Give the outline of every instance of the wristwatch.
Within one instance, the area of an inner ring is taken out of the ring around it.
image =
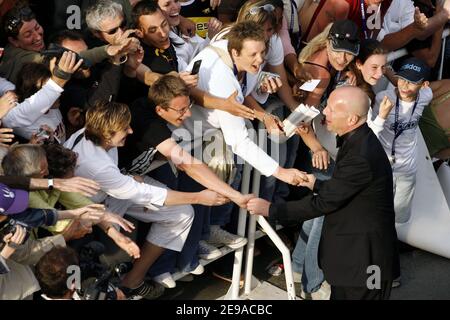
[[[53,190],[54,188],[54,182],[53,178],[49,178],[48,181],[48,190]]]

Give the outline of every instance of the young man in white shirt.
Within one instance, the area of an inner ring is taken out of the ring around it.
[[[192,223],[193,215],[193,208],[187,204],[220,205],[226,203],[227,199],[212,191],[206,190],[196,193],[179,192],[167,189],[164,185],[149,177],[123,175],[118,168],[118,154],[117,147],[122,147],[125,143],[127,135],[133,132],[130,126],[131,115],[127,105],[111,102],[99,102],[86,113],[86,126],[75,133],[64,145],[78,153],[78,165],[76,169],[76,175],[91,178],[100,185],[101,191],[91,199],[97,203],[104,202],[109,209],[119,214],[128,214],[143,222],[154,222],[148,234],[139,259],[135,260],[133,268],[122,280],[122,289],[128,298],[154,298],[162,294],[162,287],[144,282],[144,276],[150,267],[166,248],[177,251],[182,249]]]
[[[255,84],[251,83],[249,75],[254,75],[258,73],[264,60],[266,51],[266,43],[262,27],[254,22],[244,21],[233,26],[228,33],[227,40],[216,41],[209,47],[199,53],[189,65],[188,69],[192,68],[195,61],[202,60],[197,88],[207,92],[213,96],[226,99],[233,91],[238,91],[237,101],[242,103],[247,93],[252,92]],[[297,185],[304,179],[305,175],[296,169],[286,169],[279,166],[277,162],[255,144],[250,137],[244,119],[220,110],[209,110],[195,104],[191,110],[192,116],[184,121],[184,125],[194,137],[194,145],[196,140],[202,140],[204,135],[214,130],[221,130],[226,144],[231,148],[233,153],[247,162],[265,176],[273,176],[289,184]],[[219,227],[227,223],[228,218],[221,211],[220,221],[212,222],[210,242],[216,245],[223,243],[224,239],[228,237]],[[257,115],[263,122],[266,118],[270,119],[269,115],[262,113]]]
[[[416,58],[410,58],[405,60],[397,73],[398,80],[397,88],[391,87],[377,94],[375,103],[371,116],[369,112],[369,125],[378,137],[390,159],[393,171],[394,185],[394,205],[396,217],[396,223],[405,223],[410,219],[412,201],[414,193],[417,167],[417,152],[418,124],[424,108],[431,102],[433,94],[426,80],[430,72],[429,68],[423,61]]]

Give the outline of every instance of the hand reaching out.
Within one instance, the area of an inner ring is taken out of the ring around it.
[[[325,170],[327,169],[330,162],[330,158],[328,152],[324,149],[320,149],[316,151],[315,151],[312,156],[312,166],[320,170]]]
[[[426,28],[428,24],[428,18],[424,15],[426,14],[421,13],[419,8],[417,7],[415,7],[414,18],[414,25],[417,29],[422,30]]]
[[[266,200],[259,198],[254,198],[249,201],[247,205],[247,209],[250,214],[262,215],[267,217],[269,215],[269,211],[271,203]]]
[[[225,102],[225,106],[224,111],[239,117],[246,118],[252,120],[254,120],[255,116],[255,113],[253,109],[249,108],[244,105],[239,103],[236,99],[238,95],[238,91],[234,91],[226,100]]]
[[[214,191],[210,190],[207,189],[200,192],[198,192],[198,198],[197,203],[202,205],[209,206],[219,206],[229,202],[230,200],[227,198]]]

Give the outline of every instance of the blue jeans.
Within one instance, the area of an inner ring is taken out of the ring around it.
[[[305,293],[311,293],[319,290],[324,280],[324,275],[318,264],[318,252],[324,218],[324,215],[304,222],[303,223],[295,248],[292,254],[292,262],[293,272],[302,273],[302,287]],[[320,171],[313,168],[313,172],[316,178],[322,180],[326,180],[330,179],[335,166],[333,160],[326,171]]]
[[[324,275],[318,264],[318,252],[324,216],[322,216],[304,222],[300,231],[300,234],[294,250],[292,254],[292,262],[293,272],[302,273],[302,287],[305,292],[310,293],[319,290],[321,285],[324,280]]]

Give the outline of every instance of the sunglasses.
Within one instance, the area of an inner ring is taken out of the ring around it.
[[[188,110],[192,108],[193,104],[193,102],[191,102],[190,105],[184,108],[180,109],[176,109],[171,107],[167,107],[167,108],[175,111],[181,116],[183,116]]]
[[[352,43],[359,43],[359,39],[355,38],[352,39],[350,34],[343,34],[333,33],[335,34],[330,34],[330,39],[342,40],[346,40]]]
[[[127,26],[127,22],[125,18],[124,17],[120,25],[107,31],[98,30],[109,35],[114,35],[119,29],[124,30]]]
[[[12,32],[17,29],[22,22],[23,21],[29,21],[35,18],[35,15],[32,10],[28,7],[23,7],[18,11],[17,15],[13,16],[10,17],[6,22],[6,28],[8,32]]]
[[[275,9],[274,5],[270,4],[265,4],[265,5],[254,7],[252,7],[249,11],[250,14],[252,15],[256,15],[261,9],[267,12],[273,12]]]

